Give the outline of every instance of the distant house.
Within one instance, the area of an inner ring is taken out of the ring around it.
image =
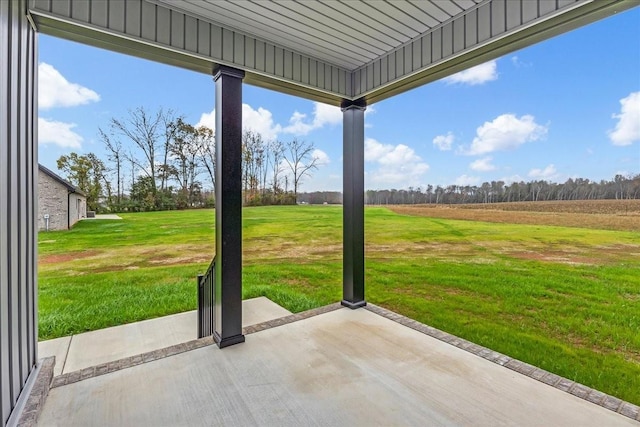
[[[80,219],[86,217],[86,195],[73,185],[45,167],[39,164],[38,191],[38,219],[37,217],[38,230],[64,230],[69,229]]]

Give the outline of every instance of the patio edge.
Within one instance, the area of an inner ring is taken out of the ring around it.
[[[202,338],[136,355],[127,357],[71,372],[54,377],[51,383],[51,388],[55,388],[75,383],[83,380],[92,378],[139,365],[215,344],[212,336],[208,336]],[[298,321],[329,312],[342,308],[343,307],[338,303],[328,305],[298,313],[248,326],[243,328],[243,334],[247,335]]]
[[[636,421],[640,421],[640,407],[636,405],[586,386],[542,369],[458,337],[381,307],[370,303],[362,308],[407,327],[461,349],[494,363],[551,386],[557,389],[573,395]]]

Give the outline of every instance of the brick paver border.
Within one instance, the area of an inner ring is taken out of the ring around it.
[[[449,344],[492,362],[549,385],[553,387],[618,413],[634,420],[640,421],[640,407],[612,396],[552,373],[463,339],[378,306],[367,303],[365,309],[388,319]]]

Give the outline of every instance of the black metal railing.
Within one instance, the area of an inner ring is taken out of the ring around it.
[[[215,329],[214,324],[215,292],[215,267],[216,259],[215,255],[205,274],[197,276],[198,288],[198,338],[200,338],[213,335]]]

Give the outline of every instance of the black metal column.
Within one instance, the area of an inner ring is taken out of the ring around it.
[[[343,116],[343,296],[342,305],[353,309],[365,306],[364,259],[364,115],[366,107],[364,100],[360,100],[353,102],[343,102],[342,106]]]
[[[215,323],[214,338],[218,346],[222,348],[246,341],[242,331],[242,189],[241,181],[242,129],[242,81],[245,72],[230,67],[220,66],[214,70],[214,80],[216,85],[215,98],[216,177],[215,190],[216,207],[215,211],[216,219],[215,227],[216,235]]]

